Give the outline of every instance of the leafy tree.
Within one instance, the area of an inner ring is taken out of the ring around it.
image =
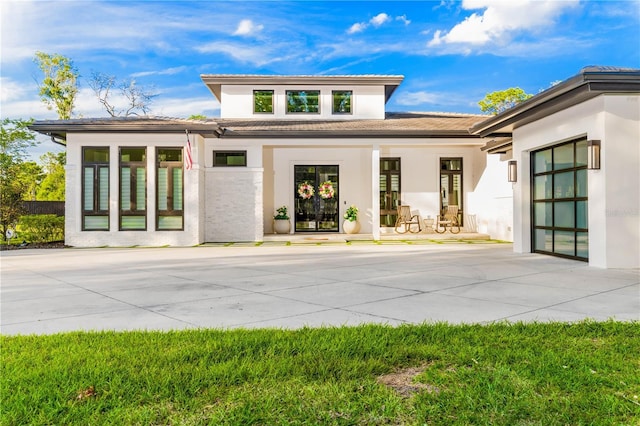
[[[194,114],[188,117],[189,120],[197,120],[206,121],[207,119],[208,118],[204,115],[200,114]]]
[[[9,119],[3,119],[0,127],[0,226],[3,239],[8,228],[14,227],[24,212],[22,202],[24,198],[29,198],[29,194],[35,189],[35,184],[30,172],[38,169],[33,164],[24,162],[29,147],[36,146],[35,134],[28,129],[31,120]]]
[[[153,93],[152,90],[138,85],[135,79],[117,81],[115,76],[99,72],[93,72],[89,84],[99,101],[111,117],[137,115],[141,114],[145,115],[149,113],[151,104],[154,98],[159,95]],[[124,106],[119,108],[115,104],[112,97],[114,89],[118,93],[120,100],[124,100]]]
[[[515,88],[510,88],[505,90],[488,93],[483,100],[479,101],[478,104],[483,112],[487,112],[493,115],[496,115],[532,97],[533,95],[525,93],[523,89],[517,87]]]
[[[0,226],[2,233],[2,239],[5,239],[6,231],[11,228],[15,228],[18,221],[24,213],[23,200],[23,194],[28,190],[28,186],[24,181],[20,179],[22,161],[16,159],[12,156],[3,152],[0,155]]]
[[[37,195],[40,186],[45,176],[42,168],[38,163],[31,161],[26,162],[21,162],[19,167],[20,171],[17,177],[20,180],[25,184],[25,190],[22,195],[23,200],[31,201],[38,200]]]
[[[14,158],[22,160],[26,157],[28,148],[36,146],[40,143],[36,141],[35,134],[27,128],[33,121],[32,119],[28,120],[4,118],[1,123],[0,136],[0,151],[4,154],[9,155]]]
[[[37,200],[42,201],[65,201],[65,174],[66,152],[62,152],[57,154],[49,152],[40,157],[44,169],[46,174],[37,192]]]
[[[79,76],[78,72],[70,59],[59,54],[49,54],[37,51],[34,60],[38,65],[44,76],[43,80],[39,85],[39,94],[49,110],[55,108],[60,119],[70,119],[72,115],[75,100],[78,90],[77,80]]]

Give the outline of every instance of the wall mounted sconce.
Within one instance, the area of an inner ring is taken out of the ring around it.
[[[587,168],[591,170],[600,170],[601,144],[601,140],[588,140],[587,143],[588,155],[587,160]]]
[[[517,161],[515,160],[512,160],[508,161],[508,182],[517,182]]]

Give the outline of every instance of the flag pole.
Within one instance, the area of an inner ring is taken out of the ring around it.
[[[185,129],[186,137],[186,147],[184,159],[185,167],[186,171],[191,169],[193,164],[192,153],[192,149],[189,137],[189,133],[188,129]]]

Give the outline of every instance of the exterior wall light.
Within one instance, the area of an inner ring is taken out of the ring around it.
[[[588,153],[587,162],[587,168],[591,170],[600,170],[601,148],[601,140],[587,140],[587,155]]]
[[[508,182],[517,182],[517,161],[515,160],[512,160],[508,161]]]

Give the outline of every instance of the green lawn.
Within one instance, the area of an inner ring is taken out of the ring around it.
[[[252,424],[437,425],[466,424],[519,425],[640,425],[640,323],[607,322],[499,325],[450,326],[445,324],[394,327],[378,326],[284,330],[206,330],[173,332],[73,333],[48,336],[0,336],[1,423],[5,425],[44,424],[186,424],[241,425]]]

